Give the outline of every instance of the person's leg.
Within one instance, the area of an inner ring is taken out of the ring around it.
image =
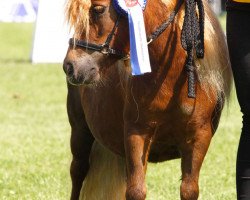
[[[237,96],[241,109],[243,116],[243,126],[240,140],[238,149],[236,165],[236,175],[237,197],[238,200],[245,200],[250,199],[250,12],[234,10],[230,10],[227,14],[227,37],[230,56],[234,78],[236,89]]]

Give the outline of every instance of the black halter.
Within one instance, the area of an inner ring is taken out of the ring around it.
[[[119,15],[110,34],[108,36],[105,42],[101,45],[96,44],[87,42],[82,40],[79,40],[74,38],[70,38],[69,43],[69,45],[76,46],[82,48],[86,48],[86,49],[100,52],[106,55],[112,55],[116,56],[121,59],[123,59],[127,57],[127,55],[120,51],[112,48],[111,49],[110,44],[115,34],[115,32],[119,24],[120,16],[121,15]]]

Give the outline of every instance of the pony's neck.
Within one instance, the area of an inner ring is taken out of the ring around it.
[[[153,32],[164,22],[168,19],[170,18],[170,14],[174,11],[176,5],[179,0],[148,0],[147,6],[145,11],[144,13],[146,32],[147,30],[147,35],[149,35]]]
[[[155,40],[149,45],[149,50],[151,65],[153,72],[162,73],[163,67],[164,69],[168,66],[173,65],[169,62],[172,60],[181,53],[185,53],[179,50],[181,49],[180,44],[180,38],[179,17],[180,19],[179,13],[174,20],[162,34]],[[144,14],[145,20],[145,24],[147,35],[151,34],[164,22],[169,19],[170,15],[174,10],[176,5],[179,0],[148,0],[148,4]],[[179,12],[181,12],[181,8],[180,10]]]

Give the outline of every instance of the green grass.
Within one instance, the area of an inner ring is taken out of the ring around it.
[[[0,199],[24,199],[46,199],[50,200],[55,199],[69,199],[70,181],[68,170],[70,161],[69,140],[69,127],[67,119],[65,102],[66,96],[66,92],[65,77],[62,70],[61,65],[32,65],[29,61],[29,57],[32,44],[32,34],[34,26],[31,24],[0,24],[0,36],[1,40],[0,53],[0,100],[1,98],[0,110]]]
[[[32,65],[29,61],[30,52],[32,45],[33,24],[1,24],[0,23],[0,100],[0,200],[25,200],[29,199],[40,200],[56,200],[69,199],[70,186],[69,167],[71,155],[69,145],[70,130],[66,113],[66,89],[65,78],[60,64],[56,65]],[[219,128],[213,139],[201,171],[200,180],[200,200],[235,200],[235,160],[241,125],[241,116],[234,92],[228,108],[224,110]],[[172,200],[179,199],[180,174],[180,159],[159,164],[149,164],[147,176],[148,193],[147,200]]]

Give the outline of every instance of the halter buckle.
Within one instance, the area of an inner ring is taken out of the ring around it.
[[[109,55],[110,54],[109,49],[108,47],[104,46],[102,50],[100,52],[105,55]]]

